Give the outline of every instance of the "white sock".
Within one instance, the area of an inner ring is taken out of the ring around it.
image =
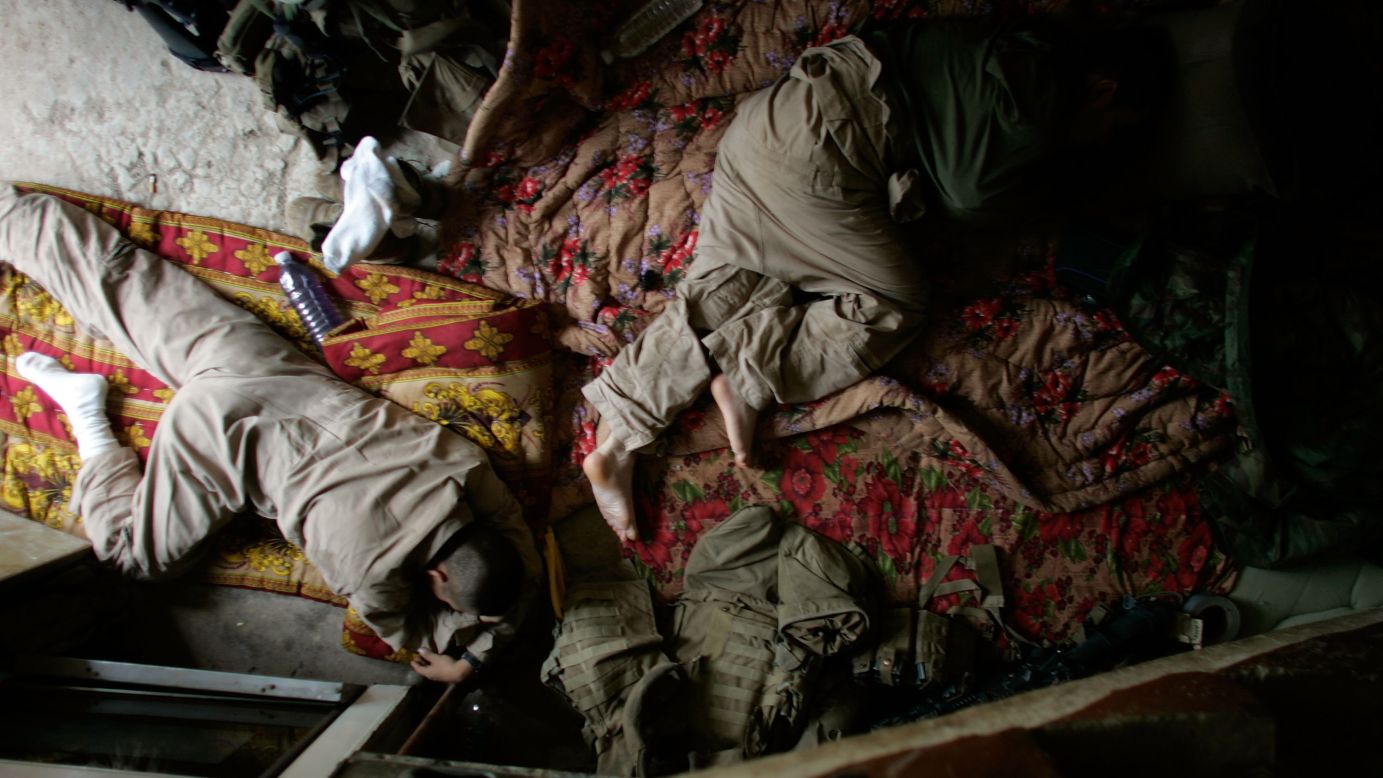
[[[96,374],[70,372],[52,357],[34,352],[28,352],[19,356],[16,362],[17,371],[23,377],[40,388],[58,403],[67,416],[83,460],[120,447],[105,411],[105,406],[108,384],[104,377]]]
[[[339,273],[351,264],[370,255],[390,230],[400,237],[410,235],[417,228],[413,215],[421,200],[421,195],[407,182],[394,157],[386,156],[377,140],[367,136],[361,140],[352,156],[342,165],[341,174],[344,184],[344,204],[342,214],[325,238],[322,249],[324,265],[333,273]]]

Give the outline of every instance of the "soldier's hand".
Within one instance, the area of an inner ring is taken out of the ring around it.
[[[422,676],[430,680],[449,683],[460,683],[468,679],[475,674],[475,669],[466,659],[457,659],[425,649],[420,648],[415,659],[411,663],[411,667]]]

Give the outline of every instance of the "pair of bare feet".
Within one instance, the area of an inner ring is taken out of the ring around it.
[[[592,485],[596,504],[606,522],[621,541],[632,542],[638,539],[633,500],[634,453],[626,449],[619,440],[609,435],[606,427],[602,425],[603,438],[599,440],[597,448],[583,460],[583,469]],[[743,401],[733,389],[724,374],[714,376],[710,386],[711,393],[724,418],[727,434],[737,467],[749,466],[752,462],[751,452],[758,411]]]

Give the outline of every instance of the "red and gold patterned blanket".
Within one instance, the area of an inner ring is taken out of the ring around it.
[[[545,306],[430,273],[394,267],[362,265],[326,282],[328,291],[354,322],[324,343],[325,361],[342,377],[463,434],[487,450],[498,473],[514,488],[536,533],[543,528],[548,509],[551,454],[552,352]],[[67,506],[79,461],[59,409],[13,371],[13,358],[30,349],[57,355],[72,369],[105,374],[111,385],[109,409],[119,437],[144,457],[172,391],[105,343],[81,330],[56,300],[9,265],[0,265],[0,336],[7,359],[0,410],[0,444],[4,451],[3,496],[6,506],[52,526],[81,534],[81,522]],[[131,204],[31,184],[22,188],[53,193],[98,214],[143,247],[184,267],[234,302],[260,316],[306,352],[318,355],[279,287],[274,254],[283,249],[312,261],[301,240],[220,220],[145,209]],[[200,575],[209,582],[299,595],[344,605],[299,550],[278,535],[272,522],[247,517],[217,537]],[[346,648],[381,657],[389,651],[357,618],[347,617],[343,642]]]

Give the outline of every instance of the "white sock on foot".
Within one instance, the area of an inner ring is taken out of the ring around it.
[[[323,263],[332,273],[339,273],[351,264],[369,256],[390,230],[400,237],[410,235],[417,226],[413,216],[422,196],[407,182],[394,157],[385,155],[377,139],[367,136],[360,141],[352,155],[340,168],[344,186],[344,204],[342,214],[325,238],[322,248]]]
[[[17,358],[16,367],[20,375],[40,388],[57,402],[67,416],[83,460],[120,447],[104,409],[108,387],[105,377],[95,374],[70,372],[52,357],[28,351]]]

